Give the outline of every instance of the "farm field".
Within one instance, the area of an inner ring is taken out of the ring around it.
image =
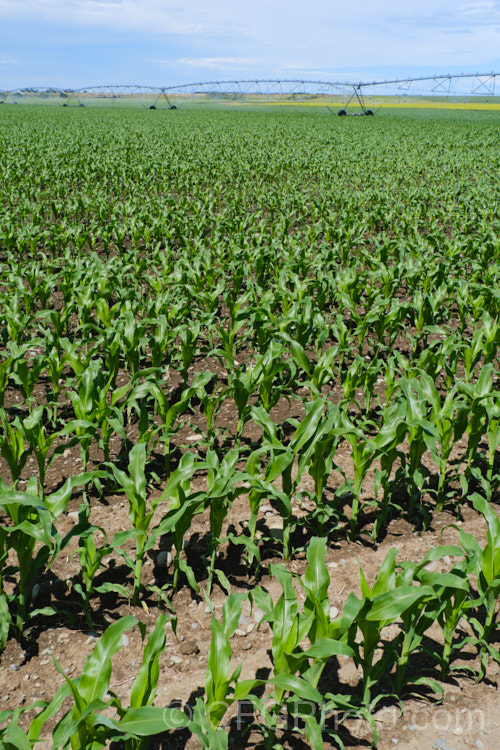
[[[0,117],[0,748],[226,748],[497,747],[500,739],[498,598],[500,594],[500,405],[499,371],[500,181],[499,113],[488,111],[385,109],[372,118],[338,118],[312,107],[149,110],[3,106]]]

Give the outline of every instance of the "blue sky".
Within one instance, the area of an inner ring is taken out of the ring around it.
[[[48,85],[77,88],[88,85],[117,84],[172,85],[197,81],[256,78],[297,78],[362,81],[398,76],[416,76],[438,73],[500,71],[500,0],[310,0],[183,0],[75,0],[0,0],[0,89]]]

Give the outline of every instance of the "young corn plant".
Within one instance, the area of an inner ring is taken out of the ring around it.
[[[113,537],[113,547],[122,555],[133,574],[133,589],[132,600],[133,604],[138,604],[141,587],[141,576],[149,528],[156,508],[160,501],[160,497],[151,501],[148,508],[146,478],[146,443],[138,443],[130,450],[127,474],[113,464],[109,464],[115,480],[120,490],[124,492],[127,498],[129,507],[129,516],[133,529],[119,533]],[[129,539],[135,539],[135,559],[131,558],[120,546]]]
[[[494,359],[498,350],[498,346],[500,335],[500,325],[498,321],[492,318],[488,312],[484,312],[481,318],[481,327],[474,330],[470,343],[464,342],[462,349],[463,360],[466,382],[470,382],[477,366],[481,360],[486,364],[491,363]]]
[[[19,425],[19,419],[17,416],[18,424],[14,421],[13,423],[7,421],[5,413],[1,410],[0,417],[2,432],[0,435],[0,454],[7,463],[10,471],[13,485],[16,486],[19,480],[24,467],[32,449],[30,445],[26,446],[22,426]]]
[[[467,532],[462,528],[458,528],[459,540],[464,551],[467,564],[467,574],[476,576],[478,597],[471,602],[470,607],[478,608],[483,606],[485,615],[483,622],[469,615],[468,619],[475,632],[475,637],[465,640],[475,643],[479,651],[480,665],[479,680],[485,676],[489,656],[500,664],[500,654],[490,641],[497,622],[497,604],[500,593],[500,522],[496,513],[487,499],[475,492],[471,497],[475,510],[482,514],[487,524],[487,531],[486,544],[483,549],[473,535]],[[482,485],[488,495],[489,485],[485,480]]]
[[[297,670],[289,665],[290,655],[299,648],[310,627],[310,621],[304,617],[300,617],[297,596],[292,586],[293,575],[281,565],[272,565],[270,570],[271,574],[277,577],[282,589],[282,593],[275,606],[269,594],[259,587],[255,589],[252,595],[256,603],[265,614],[263,619],[269,623],[273,631],[272,652],[274,683],[273,705],[270,711],[266,711],[257,702],[257,707],[263,713],[265,724],[266,747],[270,748],[274,746],[276,734],[279,726],[279,717],[284,705],[287,692],[294,687],[300,688],[300,680],[294,675]]]
[[[366,433],[374,428],[374,423],[366,419],[362,422],[360,427],[351,421],[343,409],[341,415],[341,426],[335,428],[336,434],[345,438],[351,447],[351,458],[353,465],[354,479],[346,482],[347,487],[352,491],[351,510],[351,515],[349,523],[349,535],[352,540],[357,536],[359,513],[362,508],[361,501],[361,493],[369,470],[375,460],[380,457],[384,457],[382,474],[378,474],[378,481],[384,480],[388,482],[388,474],[392,465],[391,461],[397,457],[394,453],[402,435],[401,418],[399,413],[395,414],[388,410],[384,425],[376,436],[371,440]],[[376,535],[379,530],[378,525],[375,531]]]
[[[427,474],[428,473],[422,462],[423,456],[427,448],[426,436],[436,437],[427,419],[427,407],[425,401],[419,399],[416,389],[415,381],[402,378],[401,385],[406,411],[406,421],[409,446],[402,458],[403,471],[407,485],[408,501],[407,515],[409,520],[413,522],[416,506],[423,514],[422,494]]]
[[[113,547],[108,544],[106,532],[103,528],[89,524],[89,505],[84,503],[79,513],[79,521],[76,527],[70,532],[71,536],[78,535],[78,546],[73,554],[79,556],[81,581],[73,582],[73,588],[82,598],[83,602],[85,619],[89,627],[93,628],[91,605],[91,600],[95,593],[100,591],[100,587],[95,587],[94,579],[102,565],[103,558],[113,552]],[[97,546],[95,537],[98,533],[104,537],[104,544]]]
[[[161,501],[168,499],[169,509],[150,536],[146,549],[151,549],[159,535],[171,534],[175,553],[173,561],[173,591],[177,591],[179,574],[181,571],[185,574],[192,589],[198,593],[199,587],[196,581],[193,569],[181,555],[184,545],[184,539],[192,523],[194,517],[203,511],[206,506],[206,493],[201,490],[191,493],[191,480],[198,470],[206,471],[209,467],[208,463],[200,461],[196,455],[188,452],[183,455],[177,469],[172,473],[160,498]]]
[[[234,702],[246,699],[250,691],[264,682],[257,680],[239,680],[242,667],[241,663],[232,671],[230,667],[232,652],[230,639],[237,627],[241,612],[242,600],[246,598],[246,594],[231,594],[225,601],[223,607],[223,620],[221,624],[213,615],[211,623],[212,638],[209,649],[207,669],[205,680],[205,697],[197,699],[189,728],[199,739],[204,750],[228,750],[228,736],[221,723],[225,715]]]
[[[72,698],[72,706],[57,723],[52,735],[53,745],[64,750],[96,750],[109,746],[110,741],[122,741],[126,750],[139,750],[147,748],[147,737],[173,727],[187,726],[188,719],[181,711],[152,706],[155,695],[158,676],[158,659],[166,645],[165,632],[168,616],[161,614],[143,652],[143,661],[132,687],[130,707],[123,707],[120,700],[110,688],[112,672],[112,657],[120,650],[125,632],[138,624],[143,641],[145,636],[145,627],[132,616],[126,616],[109,626],[87,658],[81,675],[75,679],[68,678],[54,657],[55,666],[64,678],[64,683],[50,702],[46,702],[43,709],[32,722],[27,733],[31,746],[40,740],[45,725],[59,710],[67,697]],[[109,718],[109,709],[115,709],[118,719]]]
[[[297,595],[292,585],[293,575],[280,565],[271,565],[271,573],[277,577],[283,592],[275,605],[268,593],[258,587],[251,593],[251,598],[265,612],[262,622],[267,621],[273,630],[272,655],[274,676],[266,682],[273,688],[271,711],[266,710],[262,701],[254,696],[249,697],[265,719],[264,731],[266,747],[274,747],[281,714],[285,708],[290,714],[304,722],[306,736],[313,749],[319,750],[323,747],[321,709],[351,709],[351,705],[345,697],[328,695],[327,707],[317,686],[328,661],[335,656],[353,656],[352,648],[341,638],[346,635],[346,620],[340,627],[338,622],[332,622],[328,591],[330,579],[325,563],[326,539],[315,537],[311,539],[307,555],[308,563],[304,577],[300,582],[307,596],[300,612]],[[320,721],[316,718],[316,711],[311,711],[312,706],[317,706]],[[306,646],[304,641],[307,637],[310,645]]]
[[[196,373],[193,379],[193,384],[191,389],[200,403],[200,409],[206,421],[206,432],[203,436],[203,444],[207,445],[210,450],[214,450],[217,446],[220,430],[216,428],[216,420],[224,401],[229,393],[229,389],[225,388],[215,394],[214,392],[217,386],[218,376],[210,373]],[[211,377],[207,381],[207,375]],[[206,388],[210,383],[210,388]],[[212,377],[214,382],[211,383]]]
[[[208,595],[210,595],[212,584],[218,547],[221,541],[222,526],[230,511],[234,500],[238,495],[247,491],[246,486],[235,487],[236,482],[246,480],[247,476],[244,472],[237,472],[236,467],[239,457],[239,452],[236,448],[228,451],[221,463],[214,451],[207,451],[206,462],[208,466],[207,487],[205,503],[209,510],[209,522],[210,526],[209,541],[209,562],[207,588]]]
[[[379,692],[374,699],[373,692],[375,685],[391,672],[394,665],[398,663],[397,648],[401,639],[397,639],[388,645],[384,646],[382,656],[375,662],[375,653],[381,641],[382,630],[402,617],[414,623],[420,615],[419,602],[435,595],[431,586],[412,586],[396,575],[395,559],[398,551],[394,548],[389,551],[378,572],[373,586],[369,586],[360,566],[361,606],[349,634],[348,643],[354,651],[355,664],[363,670],[361,706],[366,710],[372,710],[385,695]],[[408,629],[411,633],[409,643],[403,655],[403,667],[413,645],[413,626]],[[397,678],[397,688],[401,689],[405,670],[401,667],[403,677]],[[360,640],[355,637],[358,628],[362,636]]]
[[[160,426],[154,431],[160,433],[160,441],[164,444],[165,466],[166,475],[168,480],[171,472],[171,454],[170,447],[172,438],[177,432],[181,425],[177,423],[178,418],[188,410],[193,397],[205,389],[211,378],[211,372],[195,373],[192,385],[182,391],[180,398],[176,402],[171,401],[163,389],[163,383],[147,379],[142,383],[135,386],[128,399],[129,406],[136,404],[139,411],[144,404],[145,397],[151,396],[154,402],[154,413],[160,417]]]
[[[465,616],[471,605],[469,583],[467,569],[467,562],[460,547],[454,546],[442,546],[429,551],[420,563],[403,562],[401,578],[405,583],[417,582],[421,585],[431,586],[434,590],[435,596],[419,603],[420,615],[412,621],[403,615],[405,635],[402,646],[400,659],[398,663],[396,692],[401,689],[405,675],[408,657],[412,650],[419,647],[426,630],[437,620],[443,631],[444,646],[442,650],[432,652],[431,657],[439,662],[442,680],[447,679],[453,650],[460,648],[462,644],[454,644],[453,641],[461,618]],[[446,556],[463,557],[449,572],[437,572],[426,570],[429,564]],[[412,684],[421,684],[422,680],[418,677]],[[435,687],[432,680],[431,686]]]
[[[318,443],[332,432],[337,416],[336,409],[329,409],[326,418],[324,414],[326,399],[319,398],[309,404],[306,415],[300,423],[293,420],[289,421],[296,429],[292,439],[288,445],[283,444],[278,438],[276,426],[263,407],[252,407],[252,418],[255,423],[261,425],[264,431],[263,445],[260,451],[270,456],[262,478],[253,480],[252,485],[268,491],[269,495],[277,505],[283,519],[283,554],[286,561],[289,556],[290,535],[293,524],[291,500],[304,473],[315,459],[319,465],[318,456],[314,457]],[[317,491],[320,491],[324,480],[324,475],[318,479]],[[281,476],[281,489],[275,486],[274,481]],[[298,459],[296,476],[292,473],[295,459]],[[315,467],[319,472],[322,466]],[[321,495],[321,506],[323,503],[323,495]]]
[[[93,440],[97,438],[98,430],[98,415],[100,407],[100,390],[103,378],[101,370],[102,362],[93,358],[82,373],[76,378],[75,389],[70,392],[75,418],[64,427],[64,434],[74,433],[79,440],[81,459],[86,471],[90,458],[90,450]]]
[[[74,439],[68,443],[61,444],[52,449],[55,442],[64,437],[66,433],[65,428],[56,432],[51,432],[47,429],[48,415],[46,406],[41,405],[31,411],[29,415],[24,419],[16,417],[13,423],[19,433],[16,447],[20,447],[21,440],[29,446],[29,450],[34,453],[37,463],[39,477],[39,488],[40,500],[43,501],[45,496],[45,483],[46,473],[53,460],[59,456],[71,445],[75,444],[76,440]]]
[[[0,588],[3,622],[0,631],[0,639],[5,645],[11,624],[15,637],[21,640],[28,624],[37,614],[52,615],[57,613],[52,607],[32,610],[32,605],[36,605],[36,579],[40,573],[49,568],[69,540],[69,536],[61,539],[54,522],[66,509],[72,493],[75,487],[85,485],[94,476],[90,472],[68,478],[59,490],[41,498],[41,493],[35,476],[27,482],[26,491],[20,491],[15,485],[10,487],[0,478],[0,505],[10,520],[10,525],[3,526],[0,536],[0,564],[5,565],[7,552],[11,549],[18,560],[12,571],[17,577],[15,594],[7,596]],[[8,603],[14,611],[15,617],[11,620]]]
[[[22,638],[28,621],[36,615],[37,611],[28,612],[31,602],[30,597],[33,593],[33,585],[40,571],[53,562],[60,550],[61,539],[53,523],[53,517],[46,505],[39,499],[36,484],[36,479],[32,478],[28,482],[25,493],[10,488],[0,479],[0,506],[10,519],[11,525],[4,530],[3,539],[4,551],[10,549],[16,554],[17,564],[13,570],[17,575],[17,590],[12,599],[15,615],[12,622],[8,610],[4,608],[3,614],[12,625],[14,635],[19,642]],[[48,615],[56,613],[52,608],[38,611]],[[3,627],[3,639],[5,642],[9,627]],[[42,544],[35,553],[37,542]]]
[[[156,696],[159,673],[159,658],[167,646],[166,628],[169,623],[176,634],[176,618],[163,613],[157,619],[153,630],[149,636],[143,651],[142,663],[131,688],[129,706],[124,706],[119,698],[113,691],[109,691],[113,698],[112,706],[116,709],[119,719],[105,721],[103,716],[100,720],[104,725],[119,732],[123,739],[125,750],[147,750],[150,744],[149,736],[162,733],[169,729],[179,729],[188,726],[188,717],[178,709],[166,709],[161,706],[152,706]],[[146,629],[142,623],[138,623],[143,643]]]
[[[467,403],[468,419],[466,428],[467,434],[467,447],[465,455],[467,464],[466,469],[466,475],[470,474],[472,464],[478,461],[479,455],[478,450],[483,436],[488,430],[488,404],[493,385],[493,368],[491,364],[484,366],[477,381],[466,383],[462,382],[458,384],[459,390],[464,394]]]
[[[192,321],[189,325],[182,326],[178,333],[180,341],[181,359],[181,374],[183,387],[187,389],[188,377],[188,371],[194,360],[197,350],[197,343],[201,327],[199,322]]]
[[[397,449],[403,443],[407,430],[405,415],[405,404],[400,401],[387,406],[383,412],[380,430],[373,440],[380,462],[380,469],[375,470],[374,493],[375,499],[381,487],[383,494],[379,503],[376,499],[376,516],[373,527],[372,534],[372,539],[378,539],[386,528],[391,504],[393,485],[397,482],[400,471],[397,472],[394,481],[390,479],[394,465],[398,459],[401,459],[401,451]]]
[[[492,488],[497,487],[500,480],[499,474],[494,475],[495,463],[495,459],[497,452],[500,447],[500,392],[496,389],[494,393],[490,394],[486,402],[486,406],[488,417],[487,439],[488,441],[487,478]]]
[[[269,413],[272,408],[277,405],[281,397],[287,394],[289,390],[287,379],[293,380],[294,370],[293,360],[286,360],[283,356],[285,348],[279,339],[273,338],[270,343],[264,354],[257,355],[256,360],[256,366],[260,371],[258,386],[259,399],[265,411]]]
[[[141,360],[144,356],[143,350],[146,339],[146,324],[145,320],[137,320],[132,310],[128,309],[125,313],[120,332],[121,344],[124,355],[132,376],[136,376],[141,368]]]
[[[231,380],[232,384],[232,396],[237,409],[238,415],[235,438],[235,442],[239,445],[244,426],[249,419],[251,414],[251,409],[250,398],[258,389],[263,370],[260,366],[248,366],[244,368],[242,367],[236,369]]]
[[[437,513],[442,511],[446,497],[445,492],[446,474],[450,455],[454,446],[466,431],[468,411],[466,405],[461,397],[457,395],[457,387],[449,391],[443,401],[432,379],[427,373],[421,372],[419,378],[419,382],[415,385],[418,398],[428,404],[429,410],[427,417],[429,424],[424,433],[425,442],[439,471],[438,486],[435,493]]]

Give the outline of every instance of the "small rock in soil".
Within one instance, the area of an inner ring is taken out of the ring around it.
[[[170,566],[172,562],[172,554],[168,551],[161,551],[156,558],[156,564],[159,568],[166,567]]]
[[[271,525],[269,527],[269,533],[272,538],[279,540],[283,540],[283,519],[279,518],[274,518]]]
[[[181,654],[186,655],[190,655],[199,653],[200,649],[196,641],[191,639],[192,640],[186,640],[181,643],[179,650]]]
[[[263,618],[265,613],[261,610],[259,609],[255,609],[253,614],[254,620],[256,623],[260,623]]]

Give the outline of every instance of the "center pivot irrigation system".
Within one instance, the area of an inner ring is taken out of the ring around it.
[[[217,102],[236,103],[284,104],[303,103],[332,105],[339,116],[354,115],[373,115],[378,107],[393,103],[432,102],[449,102],[453,103],[490,102],[495,96],[495,82],[500,73],[491,72],[483,74],[462,73],[366,82],[342,82],[307,80],[289,80],[279,79],[210,81],[159,87],[123,85],[92,86],[79,89],[65,89],[54,87],[38,87],[0,91],[0,102],[11,103],[58,102],[67,107],[119,103],[140,106],[151,109],[176,109],[181,105],[191,102],[204,103]]]

